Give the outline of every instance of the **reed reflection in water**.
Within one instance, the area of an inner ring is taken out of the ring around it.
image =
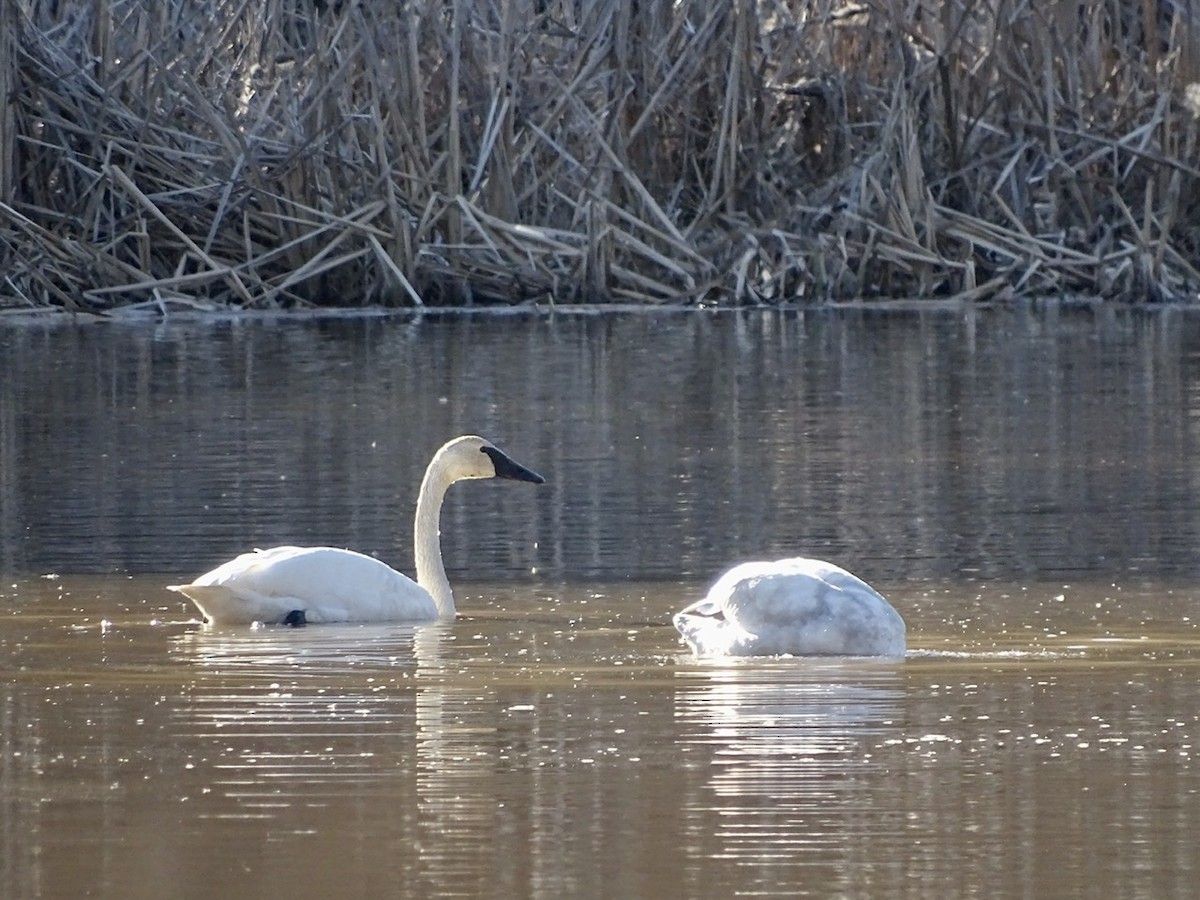
[[[1198,440],[1200,315],[1180,310],[827,310],[523,316],[169,323],[157,328],[36,326],[0,332],[0,571],[128,571],[195,575],[255,545],[332,544],[375,554],[409,572],[413,509],[421,474],[432,451],[454,433],[483,433],[550,479],[533,494],[485,484],[451,492],[444,512],[443,541],[450,577],[523,578],[535,567],[542,579],[683,578],[705,581],[738,560],[803,554],[837,561],[868,581],[981,577],[1200,576],[1193,535],[1200,534]]]

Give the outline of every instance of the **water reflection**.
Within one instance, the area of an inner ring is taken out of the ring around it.
[[[1200,618],[1196,614],[1200,535],[1200,316],[1181,310],[755,311],[733,315],[536,315],[508,320],[428,317],[419,321],[171,323],[163,327],[0,327],[0,685],[0,895],[25,897],[306,895],[727,897],[747,892],[855,896],[1085,896],[1191,897],[1199,864]],[[408,569],[412,500],[429,451],[462,430],[492,434],[551,480],[533,499],[481,485],[449,497],[442,531],[462,618],[446,626],[213,631],[162,587],[249,546],[290,542],[347,544]],[[908,621],[912,651],[901,665],[822,660],[698,663],[680,645],[668,618],[731,561],[800,553],[836,560],[880,586]]]
[[[216,816],[282,817],[284,829],[297,827],[284,812],[318,802],[323,795],[335,798],[358,795],[388,776],[388,766],[412,757],[417,633],[440,626],[334,626],[319,628],[213,629],[208,626],[181,634],[172,644],[172,653],[196,672],[187,703],[174,706],[172,731],[199,749],[186,765],[207,770],[206,789],[234,802],[235,813],[222,801]]]
[[[494,715],[479,715],[483,710],[495,708],[488,685],[454,686],[456,679],[472,683],[468,664],[455,671],[447,671],[447,645],[454,642],[456,635],[446,629],[423,633],[418,640],[418,683],[416,695],[415,783],[422,883],[444,890],[487,882],[494,857],[478,850],[487,844],[496,818],[503,814],[504,803],[497,798],[492,780],[501,752],[495,745],[497,726]]]
[[[627,629],[525,607],[524,613],[480,616],[443,631],[423,633],[417,637],[416,821],[423,889],[430,895],[553,898],[568,896],[645,896],[647,884],[661,884],[668,873],[635,863],[642,849],[638,827],[614,834],[613,822],[630,822],[647,789],[647,756],[658,753],[647,744],[669,710],[655,680],[644,679],[647,662],[640,654],[645,628],[631,644]],[[578,596],[555,596],[555,605],[573,609]]]
[[[698,663],[679,668],[675,707],[681,741],[703,745],[708,752],[699,761],[704,779],[684,801],[689,817],[687,852],[693,861],[689,871],[706,872],[708,859],[729,860],[737,869],[732,879],[741,893],[781,896],[855,896],[864,886],[862,845],[877,838],[886,809],[871,787],[886,769],[871,749],[902,730],[904,695],[899,663],[826,660],[789,660],[760,664]],[[701,882],[689,885],[688,896],[711,895],[708,886]]]
[[[304,628],[259,625],[218,627],[208,625],[186,631],[172,641],[172,653],[201,670],[212,669],[224,676],[289,672],[297,677],[312,676],[346,675],[363,668],[415,667],[414,650],[419,632],[441,628],[440,623],[428,624],[395,623],[386,625],[344,625]]]
[[[397,836],[411,832],[418,813],[413,785],[419,757],[418,673],[422,651],[436,652],[437,642],[425,639],[446,627],[435,624],[414,626],[347,625],[304,628],[219,629],[208,626],[193,627],[171,639],[170,655],[193,674],[183,698],[172,706],[170,730],[185,752],[183,798],[192,810],[195,840],[214,853],[234,853],[246,869],[299,892],[371,893],[381,885],[414,896],[422,875],[411,855],[392,846]],[[290,859],[278,849],[302,838],[311,861]],[[205,883],[222,885],[221,877],[208,874]],[[236,896],[241,888],[230,882],[225,888]]]
[[[0,691],[0,837],[15,850],[0,857],[6,896],[162,895],[185,883],[231,898],[261,893],[552,898],[572,896],[890,895],[897,884],[915,896],[1071,896],[1099,880],[1126,896],[1188,896],[1200,822],[1197,694],[1200,639],[1189,621],[1195,593],[1157,589],[1117,594],[1108,585],[1017,591],[1013,585],[889,592],[927,644],[899,663],[857,660],[699,661],[689,655],[662,618],[698,589],[690,583],[623,583],[539,590],[472,584],[462,595],[470,614],[451,624],[414,627],[346,626],[218,630],[166,614],[160,578],[23,580],[0,623],[0,647],[12,664]]]
[[[522,578],[534,568],[549,579],[708,578],[740,559],[804,554],[841,562],[869,581],[960,577],[1077,577],[1091,573],[1198,575],[1200,562],[1187,536],[1200,532],[1200,473],[1192,464],[1200,437],[1200,316],[1192,310],[997,309],[747,311],[721,314],[450,316],[295,322],[175,322],[160,327],[43,325],[0,329],[0,570],[199,572],[249,546],[326,543],[374,553],[408,571],[413,501],[426,460],[448,435],[471,431],[491,436],[550,479],[534,496],[480,486],[450,494],[442,530],[451,577]]]
[[[637,896],[647,871],[615,873],[622,857],[591,853],[601,827],[645,788],[629,777],[617,788],[611,775],[629,766],[628,777],[641,767],[645,738],[671,717],[658,688],[642,689],[643,641],[675,643],[668,628],[632,630],[605,612],[593,620],[579,615],[589,596],[514,597],[497,588],[497,600],[472,602],[484,612],[452,623],[400,629],[364,625],[246,631],[197,628],[172,639],[172,654],[197,672],[186,701],[176,705],[171,731],[186,746],[197,828],[212,842],[210,823],[256,823],[269,842],[306,834],[322,842],[325,865],[331,851],[358,860],[392,854],[385,866],[401,868],[407,889],[420,896],[561,897],[578,889],[590,895],[623,880]],[[650,668],[661,668],[666,662],[652,653]],[[519,613],[489,611],[492,603]]]

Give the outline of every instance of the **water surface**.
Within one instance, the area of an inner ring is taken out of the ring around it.
[[[554,316],[22,326],[0,329],[0,892],[7,896],[679,896],[1191,896],[1197,870],[1198,542],[1195,452],[1198,318],[1181,311],[1021,309]],[[410,568],[411,510],[423,464],[445,437],[480,431],[548,478],[548,485],[462,484],[449,496],[442,535],[462,617],[443,625],[212,629],[164,586],[253,545],[311,541],[355,547]],[[798,552],[838,560],[883,589],[909,622],[907,659],[697,661],[679,646],[668,617],[733,560]]]

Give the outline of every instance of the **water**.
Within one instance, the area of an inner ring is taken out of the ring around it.
[[[792,896],[1192,896],[1197,867],[1200,648],[1195,456],[1200,317],[1183,311],[1022,309],[553,316],[8,326],[0,333],[0,895],[16,897],[307,896],[669,897]],[[253,545],[317,541],[356,547],[410,569],[411,512],[422,467],[441,440],[460,431],[480,431],[548,478],[547,486],[472,483],[453,488],[444,514],[443,542],[462,617],[452,624],[417,626],[207,629],[166,585]],[[834,558],[883,589],[908,621],[911,651],[905,660],[695,660],[680,647],[668,618],[731,561],[787,552]]]

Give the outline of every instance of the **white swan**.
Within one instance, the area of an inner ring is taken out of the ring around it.
[[[440,551],[439,520],[443,498],[451,483],[466,479],[502,478],[542,484],[545,478],[511,460],[488,440],[470,434],[453,439],[439,449],[428,466],[419,491],[415,516],[414,553],[417,578],[415,582],[377,559],[354,551],[325,547],[279,547],[245,553],[186,584],[167,587],[190,598],[210,623],[218,624],[419,621],[455,618],[455,605]]]
[[[705,598],[676,613],[673,621],[685,641],[701,656],[825,655],[868,656],[903,656],[906,650],[906,625],[901,617],[885,598],[858,577],[833,564],[816,559],[795,558],[769,562],[746,562],[728,570],[712,587]]]

